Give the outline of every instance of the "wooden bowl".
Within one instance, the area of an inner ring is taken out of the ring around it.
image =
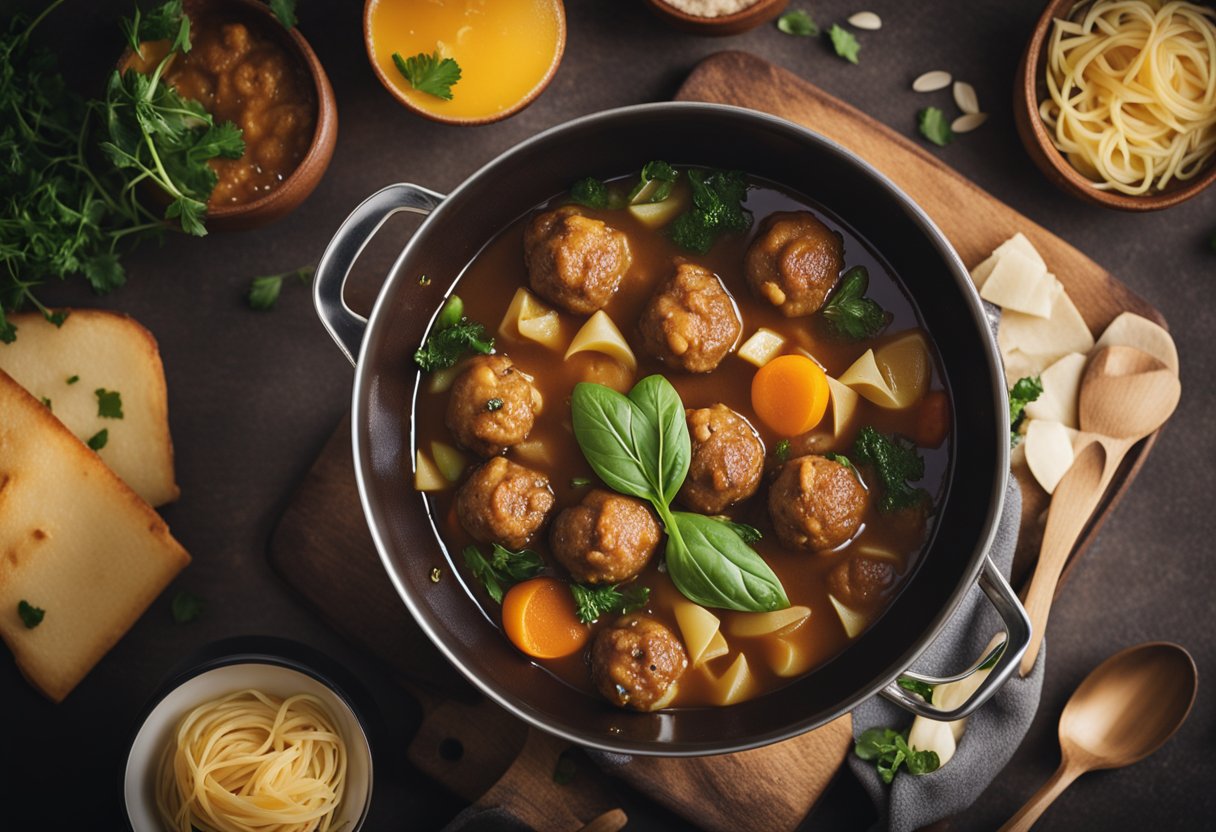
[[[430,120],[446,124],[461,125],[483,125],[503,120],[525,109],[546,89],[554,76],[563,57],[567,32],[565,10],[562,0],[552,0],[557,15],[558,27],[558,39],[552,60],[546,72],[533,88],[519,101],[508,109],[490,115],[474,117],[453,117],[432,112],[418,106],[398,89],[376,59],[371,29],[371,15],[373,7],[380,0],[365,0],[363,14],[363,31],[366,54],[374,73],[386,90],[405,108]]]
[[[1163,190],[1134,196],[1096,188],[1093,182],[1075,169],[1053,143],[1052,138],[1039,113],[1039,102],[1046,97],[1045,72],[1046,57],[1044,48],[1051,32],[1053,19],[1067,15],[1077,0],[1051,0],[1038,21],[1022,58],[1016,78],[1014,94],[1014,112],[1017,129],[1023,144],[1034,162],[1052,183],[1071,195],[1089,203],[1115,209],[1136,212],[1153,211],[1171,207],[1192,198],[1216,181],[1216,163],[1209,162],[1206,172],[1186,182],[1173,181]]]
[[[754,28],[777,17],[788,6],[788,0],[758,0],[753,5],[733,14],[716,17],[704,17],[688,14],[661,0],[645,0],[651,11],[677,29],[701,35],[712,36],[726,36],[738,34]]]

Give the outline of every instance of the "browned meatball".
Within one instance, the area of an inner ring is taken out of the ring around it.
[[[510,358],[503,355],[474,356],[453,383],[446,413],[446,425],[460,444],[482,456],[493,456],[525,439],[533,428],[537,392],[527,377],[514,366]]]
[[[719,514],[731,504],[752,496],[759,486],[764,464],[764,448],[755,431],[745,418],[719,402],[708,408],[685,410],[692,448],[691,460],[688,475],[679,493],[680,500],[691,509],[706,514]]]
[[[829,592],[850,608],[863,609],[871,606],[883,598],[894,585],[896,577],[896,571],[893,563],[888,560],[862,556],[855,556],[841,562],[829,573],[827,581]]]
[[[745,262],[746,276],[754,292],[777,307],[787,317],[810,315],[819,309],[836,283],[843,266],[843,239],[839,233],[831,230],[810,212],[776,212],[765,219],[747,252]]]
[[[742,328],[738,312],[731,297],[713,272],[694,263],[682,262],[677,265],[675,273],[663,284],[644,309],[639,324],[644,345],[648,352],[668,364],[690,372],[712,372],[731,350],[738,338]]]
[[[580,504],[565,509],[556,518],[550,534],[553,554],[577,582],[592,584],[614,584],[631,579],[643,569],[654,553],[661,536],[661,529],[651,510],[643,501],[596,488],[586,495]]]
[[[665,626],[652,618],[642,615],[631,615],[620,619],[613,626],[600,630],[591,649],[591,674],[597,689],[614,705],[645,711],[656,710],[669,704],[676,694],[679,680],[688,664],[687,654],[681,641]]]
[[[457,492],[455,504],[458,519],[467,532],[478,541],[488,543],[496,542],[513,549],[522,548],[541,527],[554,503],[554,497],[546,476],[502,457],[494,457],[477,468]]]
[[[816,455],[809,455],[789,461],[784,467],[769,492],[769,510],[778,538],[787,547],[819,551],[833,549],[848,541],[858,531],[868,499],[868,494],[853,471],[841,463]]]
[[[589,314],[605,306],[616,291],[631,262],[631,256],[626,235],[599,220],[582,216],[575,207],[567,206],[537,216],[527,225],[524,239],[526,264],[532,289],[544,298],[574,313]]]

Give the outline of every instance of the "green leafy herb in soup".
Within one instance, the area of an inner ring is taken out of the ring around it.
[[[740,173],[650,161],[620,179],[584,178],[499,234],[470,263],[414,358],[421,372],[413,425],[415,486],[424,494],[448,552],[464,552],[454,565],[487,615],[504,624],[504,638],[570,686],[631,709],[726,705],[754,698],[815,670],[873,625],[907,581],[931,535],[949,461],[950,408],[930,339],[903,289],[885,264],[835,217],[775,184]],[[764,407],[753,406],[753,381],[773,360],[796,357],[805,385],[762,389]],[[563,648],[537,647],[543,629],[555,633]],[[895,755],[895,739],[885,738],[881,755]],[[553,582],[569,590],[550,598]]]

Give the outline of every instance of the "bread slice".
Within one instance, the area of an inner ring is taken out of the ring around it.
[[[84,443],[105,429],[106,444],[97,451],[103,461],[149,504],[157,506],[176,500],[180,493],[174,476],[172,439],[169,431],[166,383],[156,341],[146,329],[129,317],[105,311],[73,309],[60,328],[50,323],[38,313],[11,314],[8,319],[18,327],[16,342],[0,345],[0,367],[38,399],[48,401],[52,412]],[[104,418],[99,415],[97,389],[120,393],[123,418]]]
[[[0,370],[0,637],[9,647],[26,678],[52,700],[60,702],[118,640],[189,560],[189,556],[170,534],[162,518],[40,403],[5,373]],[[17,610],[21,600],[45,611],[44,619],[35,628],[27,628]]]

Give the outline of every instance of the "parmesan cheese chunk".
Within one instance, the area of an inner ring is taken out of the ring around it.
[[[1057,280],[1049,274],[1044,266],[1019,250],[1011,249],[1000,256],[980,292],[982,298],[1005,309],[1045,318],[1050,316],[1054,299],[1062,290]]]

